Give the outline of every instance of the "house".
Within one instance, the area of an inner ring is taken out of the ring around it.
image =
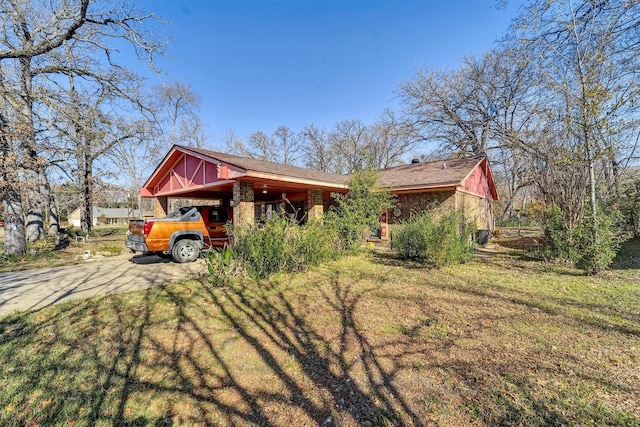
[[[331,203],[331,192],[347,193],[349,176],[332,174],[288,165],[279,164],[196,148],[174,145],[141,188],[140,193],[142,197],[154,199],[154,216],[166,216],[169,198],[216,199],[221,205],[233,207],[233,223],[252,223],[263,214],[275,211],[286,211],[305,220],[321,217]],[[389,240],[390,228],[401,221],[409,218],[412,213],[431,208],[437,204],[448,204],[454,209],[463,210],[467,216],[475,221],[479,230],[493,231],[494,219],[492,201],[497,200],[498,196],[488,161],[483,157],[430,162],[417,162],[380,171],[380,184],[398,197],[395,209],[382,213],[379,238],[383,240]]]
[[[92,215],[92,225],[95,226],[100,224],[111,225],[124,225],[128,224],[129,219],[140,217],[140,211],[137,209],[123,208],[103,208],[95,206],[94,205]],[[78,208],[69,215],[69,223],[75,227],[80,227],[81,223],[80,208]]]
[[[415,213],[441,206],[463,212],[467,218],[474,222],[478,230],[493,232],[495,227],[495,220],[492,202],[499,199],[493,176],[486,157],[469,157],[425,162],[414,160],[411,164],[380,170],[380,184],[397,196],[394,208],[382,215],[381,228],[381,238],[387,238],[384,235],[387,225],[391,230],[394,225],[407,220]]]

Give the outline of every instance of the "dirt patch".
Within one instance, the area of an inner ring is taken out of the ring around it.
[[[544,231],[540,228],[534,227],[513,228],[505,227],[497,230],[493,237],[490,241],[490,245],[494,245],[496,251],[498,251],[502,248],[524,251],[530,251],[540,248],[544,245],[545,241]]]

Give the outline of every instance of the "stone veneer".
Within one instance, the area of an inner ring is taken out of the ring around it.
[[[421,212],[427,210],[432,210],[440,206],[450,205],[453,210],[455,206],[454,190],[442,192],[426,192],[403,194],[396,195],[396,202],[393,208],[389,210],[389,224],[395,224],[400,222],[409,220],[412,214]]]
[[[324,212],[323,199],[323,191],[320,189],[315,189],[307,191],[307,217],[308,221],[316,220],[321,218]]]
[[[233,184],[233,199],[234,203],[233,208],[233,223],[237,225],[246,224],[253,224],[255,220],[254,199],[254,187],[253,182],[243,181],[235,181]]]
[[[168,213],[167,211],[168,207],[168,197],[164,196],[165,197],[156,197],[153,199],[154,215],[155,218],[161,218],[165,217]]]

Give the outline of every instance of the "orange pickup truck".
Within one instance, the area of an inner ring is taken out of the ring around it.
[[[182,207],[162,218],[135,219],[130,221],[125,246],[134,252],[153,253],[165,258],[172,258],[176,261],[182,263],[195,261],[203,249],[224,245],[229,240],[224,227],[231,215],[229,208],[214,206],[188,206]]]

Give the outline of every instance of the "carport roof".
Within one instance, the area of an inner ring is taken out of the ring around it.
[[[224,153],[201,149],[180,146],[176,146],[187,152],[197,153],[246,170],[249,175],[253,172],[257,172],[264,173],[286,177],[292,177],[331,183],[338,184],[344,184],[349,180],[350,176],[344,175],[333,174],[315,170],[250,158]]]
[[[262,188],[268,188],[272,191],[304,190],[317,188],[327,191],[346,191],[348,176],[334,174],[266,161],[242,157],[230,154],[197,148],[174,145],[141,188],[140,194],[144,197],[164,196],[183,197],[205,197],[209,195],[227,193],[231,192],[233,181],[250,181]]]

